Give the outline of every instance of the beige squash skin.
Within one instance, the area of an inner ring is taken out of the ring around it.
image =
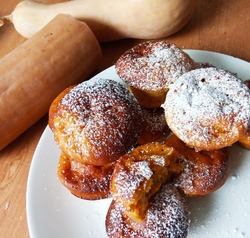
[[[193,14],[196,4],[197,0],[130,0],[122,3],[122,5],[119,5],[112,15],[110,16],[110,11],[106,12],[106,17],[112,17],[113,21],[109,22],[110,30],[113,31],[110,38],[128,38],[151,39],[156,39],[165,37],[173,34],[182,28],[190,19]],[[94,30],[98,36],[98,38],[102,38],[105,32],[102,33],[102,29],[98,29]],[[100,26],[98,25],[94,26],[89,25],[92,30]],[[112,4],[117,4],[117,0],[111,0]],[[105,35],[106,39],[109,39],[109,35]],[[128,11],[124,10],[126,9],[131,9]]]
[[[128,0],[124,1],[118,0],[77,0],[53,4],[44,4],[28,0],[22,2],[17,5],[11,16],[11,20],[19,33],[25,37],[29,38],[38,31],[53,18],[60,13],[69,14],[79,20],[86,22],[94,33],[99,41],[108,41],[125,38],[150,39],[156,39],[168,36],[178,31],[190,20],[195,8],[197,0]]]

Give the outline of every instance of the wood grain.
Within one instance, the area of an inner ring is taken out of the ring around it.
[[[197,8],[191,20],[183,29],[167,39],[185,49],[197,49],[214,51],[234,56],[250,62],[250,33],[249,29],[250,21],[250,0],[198,0]],[[6,237],[10,238],[14,237],[25,238],[29,237],[26,216],[26,206],[25,201],[26,197],[26,187],[29,169],[34,151],[41,135],[47,124],[47,116],[45,116],[29,129],[26,132],[0,152],[0,237]],[[114,63],[123,52],[141,41],[142,40],[127,39],[111,42],[101,43],[103,54],[103,60],[97,71],[101,71]],[[18,34],[11,23],[9,23],[0,28],[0,57],[2,57],[26,40]],[[21,0],[0,0],[0,16],[10,14],[16,5]],[[45,0],[42,2],[54,3],[59,1],[55,0],[53,1]]]

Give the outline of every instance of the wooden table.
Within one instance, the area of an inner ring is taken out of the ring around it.
[[[198,0],[197,8],[190,22],[179,32],[168,38],[169,41],[175,43],[185,49],[199,49],[219,52],[234,56],[250,62],[250,0],[209,0]],[[29,236],[26,218],[26,187],[29,170],[35,148],[41,135],[47,124],[47,116],[45,116],[13,142],[0,152],[0,237],[15,237],[24,238]],[[101,43],[103,54],[103,60],[97,71],[101,71],[114,63],[121,54],[127,49],[142,41],[140,40],[127,39],[113,42]],[[26,40],[16,33],[12,24],[8,24],[0,29],[0,57],[2,57]],[[4,15],[9,14],[20,0],[0,0],[0,15]],[[48,0],[47,2],[57,2]]]

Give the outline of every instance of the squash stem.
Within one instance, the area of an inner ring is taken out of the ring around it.
[[[0,15],[0,27],[4,25],[5,23],[10,22],[11,22],[12,16],[13,15],[5,15],[7,16],[3,16],[1,17]]]

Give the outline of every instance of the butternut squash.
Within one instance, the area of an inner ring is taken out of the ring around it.
[[[196,5],[197,0],[124,0],[120,1],[114,0],[77,0],[52,4],[46,4],[37,2],[30,0],[26,0],[19,3],[10,15],[1,18],[2,24],[7,21],[11,21],[14,25],[17,31],[23,36],[28,38],[38,31],[47,23],[59,13],[69,14],[79,20],[86,22],[94,33],[99,41],[107,41],[125,38],[152,39],[162,38],[170,35],[178,31],[188,22],[192,15]]]
[[[5,56],[0,59],[0,133],[0,150],[7,145],[43,116],[47,113],[50,105],[56,96],[67,87],[80,82],[84,80],[96,67],[101,58],[101,50],[98,42],[93,33],[86,24],[75,19],[68,15],[59,14],[50,22],[36,34]]]

